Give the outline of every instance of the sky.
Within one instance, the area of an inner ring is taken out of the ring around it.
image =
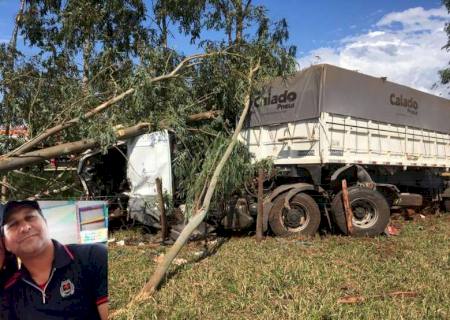
[[[378,77],[384,76],[389,80],[424,91],[450,98],[450,89],[439,85],[438,71],[448,65],[450,58],[450,52],[440,49],[446,44],[447,36],[443,30],[446,22],[450,22],[450,16],[440,0],[300,0],[254,0],[253,3],[264,5],[268,10],[268,15],[273,20],[287,18],[290,37],[289,43],[298,47],[297,58],[301,69],[317,63],[329,63]],[[0,0],[0,42],[8,41],[11,36],[14,20],[19,4],[19,0]],[[189,44],[189,39],[176,36],[168,41],[171,46],[188,54],[196,52],[197,48]]]

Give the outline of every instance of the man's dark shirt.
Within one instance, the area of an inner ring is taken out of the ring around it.
[[[80,245],[74,244],[65,246],[54,240],[55,254],[51,273],[47,283],[39,285],[34,282],[24,267],[13,275],[4,285],[3,302],[4,313],[8,309],[8,319],[32,320],[41,319],[50,320],[54,319],[79,320],[100,320],[97,306],[108,301],[107,282],[107,247],[101,244],[89,244]]]
[[[4,266],[0,268],[0,293],[4,292],[3,291],[3,288],[6,282],[17,270],[17,267],[14,256],[5,256]]]

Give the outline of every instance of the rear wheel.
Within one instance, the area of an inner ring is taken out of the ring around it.
[[[300,235],[311,236],[315,234],[319,228],[321,216],[320,215],[320,211],[318,205],[312,197],[304,193],[300,193],[291,198],[289,204],[291,209],[284,208],[285,195],[279,196],[275,201],[270,213],[269,222],[271,228],[275,235],[280,236]]]
[[[360,187],[352,187],[348,189],[350,205],[353,212],[353,217],[352,221],[353,229],[353,235],[360,236],[373,236],[381,234],[384,231],[388,224],[390,219],[390,209],[386,200],[382,194],[377,191],[371,189]],[[331,210],[333,218],[337,226],[344,234],[348,234],[345,212],[342,199],[342,190],[334,198],[331,205]]]

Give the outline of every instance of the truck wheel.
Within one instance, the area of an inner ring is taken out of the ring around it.
[[[390,209],[388,203],[381,193],[377,191],[361,187],[352,187],[348,189],[349,200],[353,213],[352,226],[353,224],[353,235],[360,236],[375,236],[383,233],[389,222],[390,218]],[[345,212],[342,199],[342,190],[335,197],[332,202],[331,207],[332,216],[337,226],[344,234],[348,234]]]
[[[304,193],[300,193],[291,198],[290,203],[290,210],[284,207],[285,196],[280,196],[276,199],[270,212],[269,221],[270,226],[275,235],[280,236],[300,235],[311,236],[317,232],[321,219],[319,207],[312,197]]]

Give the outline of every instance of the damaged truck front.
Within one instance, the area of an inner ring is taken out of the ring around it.
[[[278,173],[264,199],[264,229],[281,236],[291,234],[314,235],[320,226],[348,233],[342,197],[342,180],[347,180],[350,206],[353,212],[353,234],[370,236],[382,233],[389,222],[392,209],[410,208],[419,210],[425,206],[440,206],[450,211],[450,187],[449,183],[450,149],[450,101],[378,78],[328,65],[317,65],[299,72],[287,79],[276,79],[265,87],[261,95],[253,99],[246,129],[240,134],[240,140],[247,145],[255,160],[272,159]],[[145,224],[159,227],[159,212],[155,202],[156,191],[155,178],[162,177],[165,192],[170,196],[174,191],[171,163],[171,140],[167,132],[156,132],[132,139],[116,147],[118,156],[129,158],[122,161],[128,180],[119,168],[115,173],[122,176],[122,185],[129,184],[127,194],[129,215]],[[256,197],[248,192],[243,192],[223,214],[221,222],[238,229],[251,225],[256,214]],[[87,164],[91,156],[87,155],[79,170],[82,180],[91,179],[86,172],[97,172]],[[89,182],[84,182],[88,193],[95,196],[89,189]]]
[[[78,168],[78,173],[86,194],[86,198],[107,198],[111,204],[110,213],[114,216],[121,216],[126,215],[129,219],[134,219],[148,226],[160,228],[160,215],[157,200],[156,178],[161,178],[163,186],[163,193],[169,198],[173,195],[174,191],[171,162],[171,138],[167,131],[163,131],[145,134],[120,142],[115,146],[109,149],[106,154],[101,154],[99,150],[94,153],[87,151],[80,161]]]

